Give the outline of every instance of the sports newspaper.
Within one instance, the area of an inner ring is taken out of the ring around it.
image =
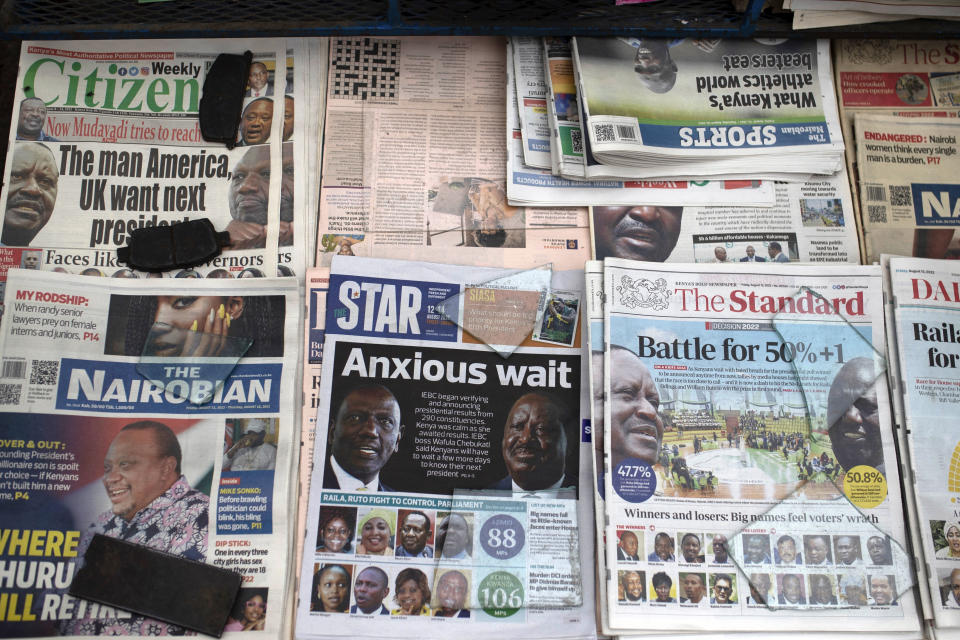
[[[638,630],[692,631],[712,625],[745,631],[803,630],[808,631],[919,631],[900,500],[900,488],[883,365],[883,303],[879,268],[797,266],[772,272],[753,265],[717,266],[654,265],[607,259],[604,272],[605,394],[604,416],[607,590],[610,628],[620,634]]]
[[[916,522],[928,583],[920,586],[929,590],[934,620],[938,633],[957,629],[960,625],[960,527],[954,495],[960,490],[958,482],[958,439],[952,429],[936,427],[955,409],[958,401],[956,371],[960,359],[956,345],[960,340],[957,327],[960,298],[960,275],[951,261],[890,256],[891,301],[894,309],[899,375],[898,386],[903,389],[904,415],[902,425],[906,434],[907,457],[915,482],[913,489],[916,506]]]
[[[595,634],[592,565],[592,511],[591,479],[580,334],[583,272],[554,272],[549,292],[518,283],[516,270],[336,257],[331,265],[316,442],[296,624],[297,639],[338,634],[420,638],[465,633],[485,639],[504,636],[588,638]],[[518,336],[519,348],[497,352],[491,346],[510,344]],[[536,432],[541,446],[533,446],[524,434]],[[365,584],[379,585],[374,599]],[[418,542],[410,527],[426,533]]]
[[[6,215],[2,237],[2,268],[21,266],[25,261],[44,270],[91,275],[131,277],[132,273],[116,260],[115,249],[126,245],[132,230],[207,217],[219,231],[229,230],[234,244],[220,256],[194,270],[193,278],[219,269],[234,277],[248,268],[250,275],[275,276],[278,263],[301,273],[306,235],[306,215],[294,216],[293,166],[297,157],[305,157],[307,126],[286,133],[284,110],[296,97],[284,98],[285,89],[293,90],[295,72],[306,79],[307,51],[286,55],[285,40],[164,40],[23,42],[4,178]],[[219,53],[242,53],[249,48],[266,71],[269,96],[245,97],[239,146],[228,150],[223,143],[207,142],[201,137],[198,114],[206,74]],[[40,188],[24,190],[20,184],[35,174]],[[298,69],[286,68],[296,55],[302,58]],[[284,154],[290,176],[283,180]],[[305,190],[298,199],[305,212]]]
[[[182,628],[69,596],[67,590],[93,534],[99,533],[242,573],[242,587],[225,629],[226,636],[245,628],[281,637],[288,623],[291,589],[297,458],[299,453],[297,378],[299,295],[295,278],[195,281],[103,279],[16,269],[9,272],[6,312],[0,325],[0,407],[3,435],[0,444],[0,564],[5,568],[0,589],[4,606],[0,637],[32,637],[94,635],[140,636],[184,633]],[[225,357],[232,341],[253,341],[243,356]]]

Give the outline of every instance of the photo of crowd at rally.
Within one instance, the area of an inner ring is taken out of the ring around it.
[[[828,499],[838,496],[843,470],[833,451],[827,433],[825,411],[815,409],[811,418],[801,396],[784,392],[741,393],[700,391],[674,391],[661,387],[660,414],[664,424],[663,438],[655,470],[658,476],[658,486],[664,496],[761,499],[783,499],[801,488],[808,498]]]

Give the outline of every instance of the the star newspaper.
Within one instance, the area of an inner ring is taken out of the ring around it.
[[[960,359],[956,345],[960,340],[957,321],[960,308],[960,275],[951,261],[889,256],[890,293],[893,310],[896,351],[890,357],[898,359],[897,387],[902,391],[903,411],[898,422],[905,436],[905,456],[912,477],[916,511],[916,532],[927,581],[921,588],[929,591],[933,619],[938,633],[949,631],[955,633],[960,626],[960,521],[955,496],[960,489],[958,439],[953,429],[942,427],[943,416],[950,415],[958,403],[956,368]]]
[[[583,271],[539,271],[539,276],[516,270],[335,257],[330,272],[314,458],[295,630],[296,638],[327,636],[447,637],[462,631],[474,637],[594,637],[592,490],[580,335]]]
[[[308,234],[308,194],[314,191],[305,171],[294,180],[294,167],[308,167],[308,141],[314,139],[318,126],[310,106],[321,101],[309,87],[321,76],[309,68],[320,40],[290,39],[207,40],[163,40],[26,42],[22,44],[4,177],[6,214],[0,242],[0,269],[21,266],[59,272],[122,277],[144,277],[117,262],[115,249],[126,245],[133,230],[202,217],[210,218],[217,230],[230,232],[233,245],[206,265],[176,273],[181,277],[235,277],[303,275]],[[241,54],[248,49],[254,56],[235,149],[202,139],[198,114],[207,73],[219,53]]]
[[[244,579],[224,631],[260,630],[276,638],[291,633],[293,518],[297,496],[296,463],[299,450],[298,391],[299,292],[295,278],[193,281],[187,294],[181,281],[102,279],[15,269],[9,272],[6,312],[0,326],[0,421],[3,425],[0,449],[0,637],[30,637],[96,635],[142,636],[184,633],[180,627],[69,596],[67,590],[93,534],[98,533],[239,572]]]
[[[599,162],[617,166],[623,178],[648,178],[673,175],[704,176],[751,172],[754,179],[835,173],[842,162],[843,147],[832,81],[828,40],[799,40],[780,41],[574,37],[573,59],[581,108],[580,113],[590,151]],[[771,157],[778,159],[774,168],[770,163]]]
[[[555,268],[582,268],[583,255],[574,255],[589,243],[586,209],[571,207],[530,208],[509,206],[506,199],[505,85],[507,60],[503,37],[348,37],[331,39],[316,265],[328,265],[333,254],[444,261],[443,253],[456,248],[459,262],[477,262],[480,251],[502,253],[501,262],[515,262],[514,254],[548,253]]]
[[[531,150],[545,146],[549,151],[553,142],[549,137],[533,138],[530,131],[549,130],[551,125],[536,80],[545,78],[541,55],[542,46],[539,38],[511,38],[507,45],[508,59],[514,62],[507,65],[507,142],[509,154],[507,164],[507,196],[510,204],[538,206],[647,203],[679,205],[706,204],[729,204],[770,206],[775,202],[772,182],[759,180],[715,181],[666,180],[661,181],[571,180],[551,173],[550,165],[542,169],[527,164],[527,157]]]
[[[860,201],[866,261],[876,262],[882,253],[940,259],[960,257],[960,238],[955,237],[960,213],[960,156],[960,125],[955,118],[909,118],[869,113],[856,113],[855,118]]]
[[[906,546],[899,480],[885,379],[882,291],[879,268],[799,266],[773,273],[747,265],[724,267],[646,265],[608,258],[604,272],[603,340],[590,339],[603,353],[603,395],[604,468],[607,632],[692,631],[716,624],[727,630],[920,633],[913,591],[914,573]],[[594,309],[593,331],[602,325]]]

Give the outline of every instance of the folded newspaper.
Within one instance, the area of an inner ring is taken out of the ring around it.
[[[800,40],[770,41],[738,40],[671,40],[651,38],[573,38],[577,87],[589,150],[599,162],[633,169],[635,179],[683,173],[688,176],[748,173],[768,174],[771,158],[776,158],[776,171],[784,175],[827,174],[837,172],[844,152],[832,82],[828,41]]]
[[[604,406],[607,601],[610,629],[618,633],[638,630],[693,631],[712,625],[743,631],[920,631],[900,499],[900,484],[885,385],[882,294],[879,268],[798,266],[772,274],[747,265],[714,268],[650,265],[607,259],[604,276],[604,389],[608,401]]]
[[[298,289],[296,279],[153,281],[101,279],[14,269],[8,273],[7,310],[0,325],[0,418],[3,434],[0,444],[0,564],[3,568],[1,637],[108,635],[131,637],[184,633],[180,627],[72,597],[66,592],[93,535],[98,533],[242,573],[243,584],[224,632],[259,630],[279,638],[289,633],[293,545],[299,424],[297,419]]]
[[[316,442],[296,624],[296,638],[327,636],[447,637],[456,632],[479,638],[501,638],[504,633],[531,638],[588,638],[595,633],[590,558],[593,552],[591,520],[589,445],[584,445],[580,331],[583,272],[557,272],[536,287],[526,282],[524,271],[336,257],[331,265]],[[509,357],[490,347],[512,345]]]

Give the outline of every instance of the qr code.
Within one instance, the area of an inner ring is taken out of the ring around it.
[[[886,207],[882,205],[869,205],[867,208],[869,222],[876,223],[887,223],[887,218]]]
[[[391,100],[396,98],[399,70],[400,41],[369,38],[346,38],[334,40],[332,70],[333,71],[332,95],[347,99],[364,100],[370,98]]]
[[[616,140],[614,126],[611,124],[594,125],[594,133],[598,142],[611,142]]]
[[[891,206],[911,206],[912,204],[911,186],[898,186],[890,185],[890,202]]]
[[[583,154],[583,146],[582,133],[580,129],[570,129],[571,145],[571,149],[573,154]]]
[[[30,378],[31,384],[50,386],[56,383],[59,366],[59,362],[55,360],[33,360]]]
[[[0,384],[0,405],[15,405],[20,403],[22,385],[18,384]]]

